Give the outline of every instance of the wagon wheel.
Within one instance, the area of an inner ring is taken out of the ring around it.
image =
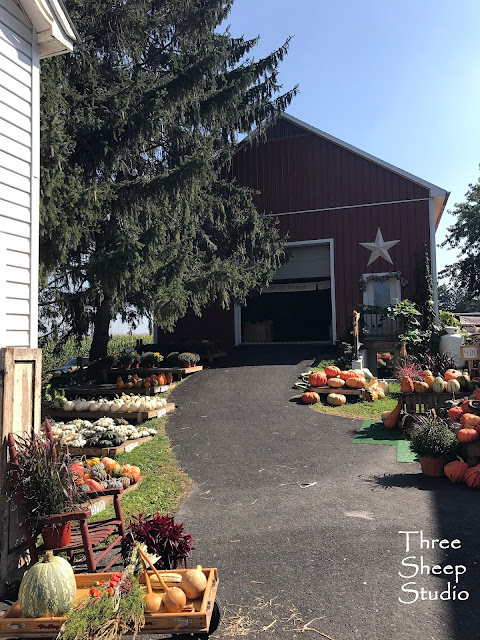
[[[218,601],[215,601],[213,607],[212,613],[211,620],[208,632],[194,635],[193,638],[196,640],[207,640],[217,629],[219,625],[222,615],[222,611]]]

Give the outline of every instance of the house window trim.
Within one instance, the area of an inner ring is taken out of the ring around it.
[[[390,294],[391,304],[395,299],[400,300],[402,299],[402,288],[408,284],[407,280],[403,278],[401,272],[381,272],[383,273],[362,274],[360,281],[360,287],[363,292],[363,304],[367,306],[375,306],[373,298],[371,296],[371,291],[368,286],[371,282],[390,282]]]

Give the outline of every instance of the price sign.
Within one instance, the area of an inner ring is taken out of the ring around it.
[[[461,346],[461,356],[463,360],[480,360],[479,349],[479,345],[473,345]]]

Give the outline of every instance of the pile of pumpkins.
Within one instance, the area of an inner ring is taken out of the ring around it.
[[[107,457],[101,458],[96,457],[79,462],[75,462],[70,466],[70,470],[80,491],[101,491],[105,489],[117,488],[121,488],[125,489],[139,481],[141,472],[139,466],[127,465],[121,465],[113,459]]]
[[[173,383],[173,376],[171,372],[166,373],[162,373],[158,375],[153,374],[145,378],[141,378],[134,374],[133,376],[129,375],[126,383],[121,376],[117,377],[116,386],[119,389],[146,388],[169,385]]]
[[[448,416],[451,420],[450,428],[456,432],[458,440],[463,443],[470,443],[480,439],[480,386],[474,389],[473,393],[470,397],[455,401],[450,402],[451,406],[448,410]]]
[[[444,473],[452,483],[462,484],[463,483],[472,488],[480,488],[480,464],[471,467],[460,458],[459,459],[448,463],[444,466]]]
[[[443,377],[440,376],[434,377],[431,371],[427,370],[423,372],[423,380],[413,380],[408,376],[404,376],[401,380],[401,393],[425,393],[429,392],[442,393],[446,392],[451,393],[456,393],[460,391],[472,391],[476,388],[480,388],[480,377],[477,370],[472,370],[472,378],[467,370],[461,371],[453,369],[448,369]]]
[[[367,383],[365,373],[361,370],[340,370],[340,368],[332,365],[325,368],[325,370],[312,373],[309,377],[308,382],[311,387],[323,387],[327,386],[332,388],[332,392],[327,395],[327,403],[332,406],[343,406],[346,402],[346,398],[343,394],[333,391],[335,389],[341,389],[345,387],[353,389],[365,389],[365,399],[372,401],[378,398],[383,398],[388,390],[388,383],[373,378]],[[303,394],[301,399],[304,404],[313,404],[320,401],[320,396],[314,391],[310,391]]]

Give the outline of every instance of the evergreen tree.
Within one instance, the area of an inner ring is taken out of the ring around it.
[[[275,223],[256,213],[251,191],[222,179],[222,171],[236,151],[239,139],[256,127],[261,129],[288,106],[297,88],[280,95],[277,68],[287,52],[289,41],[258,62],[248,57],[258,39],[235,38],[220,29],[230,11],[233,0],[67,0],[66,6],[82,38],[72,55],[47,60],[42,66],[41,274],[44,287],[40,300],[45,326],[81,336],[94,325],[91,358],[105,355],[111,321],[118,313],[128,322],[147,312],[160,327],[170,330],[190,307],[198,314],[206,304],[218,299],[225,307],[233,302],[245,303],[248,293],[267,284],[285,256]]]

